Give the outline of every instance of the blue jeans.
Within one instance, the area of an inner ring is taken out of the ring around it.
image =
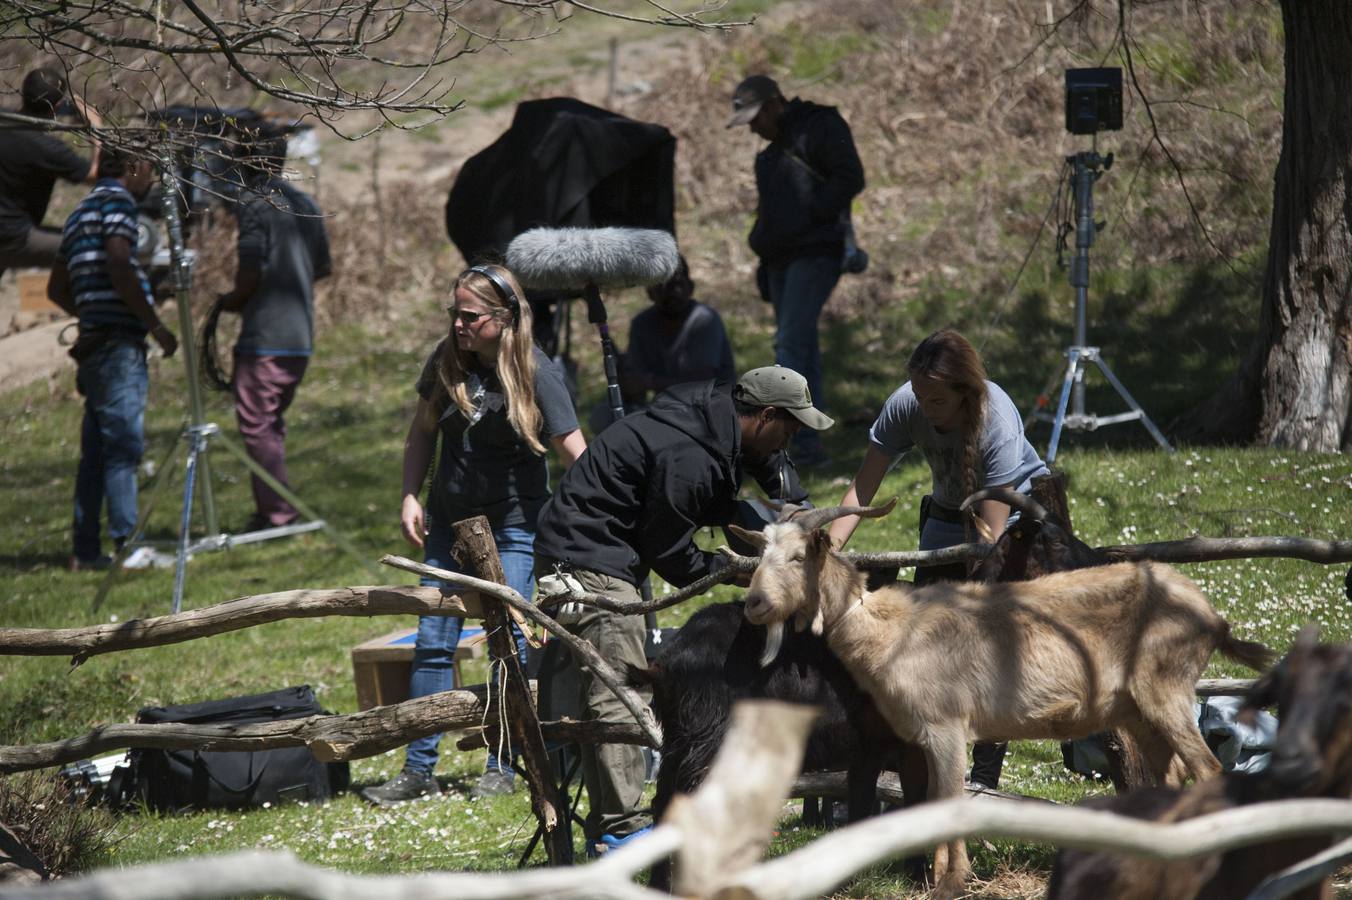
[[[806,379],[815,407],[824,408],[824,399],[818,319],[841,275],[839,254],[810,256],[767,265],[767,273],[770,299],[776,315],[775,362],[799,373]]]
[[[86,399],[81,435],[81,454],[76,478],[72,548],[77,559],[92,560],[101,555],[100,514],[106,497],[108,512],[108,535],[118,544],[130,537],[137,520],[137,472],[144,448],[143,435],[148,383],[144,343],[113,338],[84,360],[78,367],[77,382]]]
[[[452,689],[454,657],[464,623],[462,617],[420,616],[410,683],[410,698],[416,698]],[[528,599],[532,597],[534,587],[533,530],[522,526],[509,526],[493,530],[507,585]],[[429,521],[429,533],[426,538],[424,560],[429,565],[457,572],[464,572],[451,554],[454,538],[448,525]],[[439,758],[437,748],[442,735],[433,734],[409,743],[406,754],[406,767],[429,773],[433,770]],[[518,653],[524,665],[526,640],[514,626],[513,631]],[[507,763],[499,762],[494,747],[489,747],[488,769],[507,768]],[[420,584],[441,587],[443,582],[423,577]]]

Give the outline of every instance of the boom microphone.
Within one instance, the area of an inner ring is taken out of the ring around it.
[[[589,286],[612,288],[643,286],[665,282],[675,274],[679,263],[679,255],[674,237],[664,230],[621,227],[581,228],[542,228],[523,232],[511,241],[506,250],[506,265],[526,288],[576,293]]]
[[[589,321],[596,325],[601,342],[609,405],[613,421],[624,417],[624,407],[618,380],[618,354],[610,336],[605,307],[600,295],[600,287],[628,287],[663,283],[674,275],[679,265],[679,255],[674,237],[664,230],[621,227],[583,228],[533,228],[515,237],[507,247],[506,258],[507,266],[525,287],[582,295],[587,301]]]

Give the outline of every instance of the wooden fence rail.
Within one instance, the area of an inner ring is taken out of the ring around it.
[[[345,588],[298,590],[243,597],[191,611],[112,624],[56,629],[0,628],[0,655],[71,655],[76,665],[97,654],[154,647],[217,635],[286,619],[331,616],[432,615],[480,618],[483,610],[476,594],[446,595],[437,587],[403,586],[362,586]]]

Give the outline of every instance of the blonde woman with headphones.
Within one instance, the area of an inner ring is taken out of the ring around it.
[[[533,343],[531,313],[517,279],[502,265],[478,265],[461,272],[454,285],[450,332],[432,352],[417,383],[419,401],[405,442],[400,523],[404,538],[423,550],[426,563],[458,571],[452,555],[452,522],[481,514],[490,522],[508,584],[528,599],[533,592],[533,546],[536,517],[550,494],[545,446],[551,446],[566,469],[585,450],[585,444],[561,370]],[[452,617],[422,616],[419,621],[410,688],[412,698],[452,688],[454,655],[464,620]],[[363,789],[362,796],[375,804],[390,805],[441,792],[433,774],[440,735],[430,735],[408,745],[404,769],[387,783]],[[471,794],[476,798],[513,791],[513,769],[490,749],[487,769]],[[425,504],[419,498],[439,436],[442,444]]]

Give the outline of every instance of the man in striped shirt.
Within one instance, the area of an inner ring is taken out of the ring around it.
[[[146,335],[153,336],[168,357],[176,351],[177,339],[157,317],[148,281],[137,260],[137,199],[145,196],[154,181],[154,170],[149,160],[106,147],[99,161],[97,185],[68,218],[63,231],[60,251],[48,285],[48,297],[79,320],[79,337],[71,352],[78,362],[77,386],[86,399],[75,493],[72,570],[106,568],[112,560],[101,552],[100,516],[105,497],[108,505],[108,533],[116,549],[130,536],[137,518],[137,473],[143,449],[143,422],[147,396]]]

